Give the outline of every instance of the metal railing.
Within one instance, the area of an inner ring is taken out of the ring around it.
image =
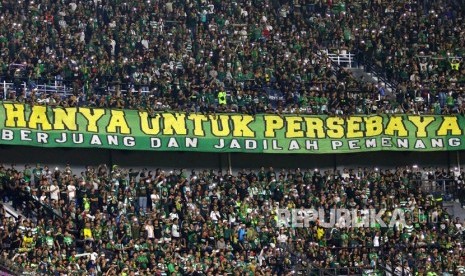
[[[72,94],[72,89],[64,85],[60,85],[57,83],[53,85],[42,84],[36,85],[32,87],[28,87],[28,84],[25,82],[21,82],[20,87],[21,90],[26,91],[26,95],[29,95],[32,90],[35,89],[37,93],[41,94],[43,93],[47,94],[56,93],[64,97],[68,96],[68,95]],[[16,87],[14,83],[3,81],[2,85],[3,91],[3,99],[7,99],[10,92],[16,93]]]
[[[348,68],[352,68],[355,61],[354,58],[354,54],[351,53],[338,50],[337,53],[330,53],[328,49],[324,49],[326,50],[320,50],[320,54],[321,53],[331,59],[332,62],[336,64],[340,67]]]
[[[109,85],[106,90],[110,93],[112,94],[116,94],[117,92],[123,94],[125,94],[129,92],[129,89],[122,89],[121,86],[118,87],[114,85]],[[145,94],[146,94],[150,93],[150,89],[148,85],[144,86],[144,85],[140,87],[140,93]]]
[[[386,275],[384,271],[371,268],[373,267],[346,267],[342,268],[318,268],[310,269],[302,271],[296,271],[296,274],[300,275],[321,276],[341,276],[345,275],[349,276],[377,276]]]
[[[382,67],[375,63],[372,63],[368,69],[369,73],[370,73],[374,76],[380,81],[384,83],[386,87],[390,89],[390,91],[395,92],[398,86],[398,82],[396,80],[390,79],[387,78],[385,72],[382,68]]]
[[[71,88],[67,87],[64,85],[49,85],[43,84],[45,85],[37,85],[36,88],[38,92],[43,93],[57,93],[65,97],[71,94],[72,91]]]
[[[9,259],[1,258],[0,259],[0,275],[5,276],[23,275],[24,271],[22,267],[17,263]]]
[[[451,198],[448,199],[452,199],[455,197],[458,190],[457,187],[457,182],[453,179],[447,178],[445,179],[429,179],[427,180],[423,179],[411,180],[411,182],[415,187],[419,188],[421,192],[429,194],[446,196]]]
[[[6,204],[3,204],[3,209],[8,216],[14,218],[15,222],[19,217],[19,214],[12,208]]]
[[[296,252],[291,247],[281,244],[278,246],[285,255],[286,253],[292,263],[286,267],[285,271],[294,275],[303,275],[326,276],[358,275],[362,276],[378,276],[385,275],[385,269],[377,264],[374,266],[364,266],[352,267],[340,266],[332,268],[323,267],[319,267],[304,254]],[[335,247],[327,246],[326,249],[335,253],[341,250],[348,250],[366,248],[364,249],[375,250],[382,254],[382,247]]]
[[[58,213],[49,205],[42,202],[37,198],[33,196],[27,191],[19,191],[20,201],[22,212],[14,212],[10,211],[17,219],[19,214],[24,217],[33,217],[37,218],[45,216],[49,217],[55,220],[63,220],[63,216]],[[5,211],[8,211],[6,207],[4,204]]]
[[[55,220],[57,219],[62,220],[64,219],[61,215],[54,211],[52,207],[39,201],[39,200],[29,194],[25,196],[25,202],[26,204],[30,203],[34,208],[33,212],[35,212],[35,215],[39,215],[39,212],[43,212]]]
[[[342,267],[338,268],[304,268],[296,270],[287,271],[293,275],[299,275],[320,276],[346,276],[344,275],[351,276],[379,276],[386,275],[386,271],[383,269],[376,269],[372,267]]]
[[[8,95],[10,91],[14,91],[15,87],[15,85],[14,84],[9,82],[3,81],[2,83],[3,91],[2,95],[3,99],[7,99]],[[24,82],[21,83],[21,88],[23,89],[27,89],[27,84]]]

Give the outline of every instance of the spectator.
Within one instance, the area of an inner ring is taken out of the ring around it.
[[[81,183],[76,197],[77,205],[72,201],[44,199],[42,203],[32,197],[23,197],[20,201],[35,202],[27,218],[19,217],[16,221],[5,219],[5,212],[0,212],[3,230],[1,251],[16,262],[22,271],[50,273],[64,271],[99,275],[117,273],[172,273],[191,274],[200,269],[214,273],[232,272],[232,268],[240,272],[266,273],[269,269],[275,273],[287,274],[294,270],[307,271],[314,269],[337,268],[342,270],[348,267],[379,269],[380,265],[421,273],[445,272],[456,274],[463,269],[461,250],[457,244],[462,243],[464,222],[450,216],[442,207],[434,191],[442,187],[442,181],[447,181],[451,187],[459,187],[464,174],[441,169],[403,167],[379,170],[364,168],[337,170],[286,170],[276,171],[272,168],[258,170],[239,170],[237,175],[225,175],[207,170],[193,173],[187,179],[182,170],[175,170],[165,177],[163,170],[157,170],[153,176],[146,170],[139,172],[115,166],[110,173],[104,165],[97,168],[88,166],[81,176],[68,174],[71,168],[51,174],[37,182],[27,181],[24,171],[2,166],[7,185],[16,181],[11,175],[19,175],[31,193],[43,186],[47,192],[55,182],[66,191],[73,182]],[[397,210],[403,210],[406,219],[404,223],[398,221],[391,227],[383,227],[378,223],[366,228],[354,228],[340,220],[332,226],[323,226],[328,220],[322,217],[319,221],[311,221],[308,228],[291,228],[276,222],[274,209],[279,208],[321,208],[328,211],[334,208],[358,209],[361,219],[363,209],[386,209],[385,222]],[[140,208],[140,198],[135,183],[142,183],[149,191],[151,186],[156,187],[144,197],[158,200],[143,212]],[[46,171],[38,165],[37,170]],[[458,189],[456,196],[462,196]]]
[[[405,81],[406,88],[416,91],[408,100],[423,98],[423,102],[417,101],[407,110],[396,109],[379,100],[377,110],[401,112],[425,112],[419,105],[433,105],[437,99],[436,88],[456,91],[452,97],[458,100],[463,77],[460,42],[463,34],[460,28],[462,7],[429,5],[427,12],[415,4],[401,5],[402,1],[369,5],[343,2],[307,6],[299,1],[281,6],[277,4],[240,1],[233,3],[212,2],[187,4],[183,1],[173,1],[163,5],[147,1],[127,3],[123,6],[112,3],[42,4],[23,2],[8,2],[1,7],[3,16],[0,26],[14,30],[1,36],[1,43],[6,46],[0,62],[3,66],[3,78],[14,83],[15,93],[6,94],[6,100],[58,106],[71,106],[86,105],[102,107],[144,109],[151,112],[169,109],[190,112],[241,112],[250,114],[283,112],[319,114],[332,111],[321,106],[316,111],[305,107],[309,91],[316,88],[320,97],[326,94],[352,98],[356,93],[362,98],[357,105],[371,98],[371,84],[354,78],[349,70],[334,68],[329,57],[320,53],[322,49],[337,49],[341,54],[357,52],[367,68],[386,68],[385,75],[394,82]],[[50,93],[41,88],[38,94],[38,84],[65,86],[72,89],[65,98],[60,98],[60,92]],[[340,106],[336,113],[372,112],[362,108],[344,109]],[[441,32],[450,34],[455,38],[450,46],[442,39]],[[407,31],[412,29],[418,37],[410,37]],[[447,53],[439,60],[432,54]],[[446,108],[445,113],[457,112],[456,109]],[[427,28],[427,24],[437,26],[438,30]],[[419,23],[410,19],[416,14]],[[14,14],[15,9],[22,11],[20,15]],[[439,22],[439,15],[448,18]],[[432,39],[437,31],[439,39]],[[389,39],[394,37],[396,46]]]

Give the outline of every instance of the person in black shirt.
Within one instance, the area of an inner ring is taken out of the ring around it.
[[[19,229],[16,229],[15,231],[10,234],[10,250],[18,249],[20,247],[21,243],[21,234]]]
[[[145,214],[147,210],[147,186],[144,180],[142,178],[137,185],[136,189],[136,193],[138,198],[138,212],[141,212]]]
[[[85,207],[83,205],[83,199],[87,192],[87,190],[85,186],[85,181],[80,181],[76,191],[76,199],[77,207],[81,208]]]
[[[98,209],[101,209],[99,208],[100,202],[100,196],[98,192],[98,190],[94,190],[91,194],[90,197],[91,213],[94,214],[95,214]]]
[[[163,236],[163,229],[161,225],[160,225],[158,220],[155,220],[154,223],[154,238],[158,240],[160,240]]]

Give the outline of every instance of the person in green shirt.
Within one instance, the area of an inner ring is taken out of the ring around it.
[[[38,182],[42,174],[42,169],[40,165],[41,164],[36,164],[36,166],[32,171],[33,176],[34,174],[34,182],[37,183],[37,180]]]
[[[23,172],[24,178],[25,181],[28,182],[32,179],[33,174],[31,170],[29,165],[25,165],[25,168]]]
[[[146,253],[144,252],[140,252],[142,253],[136,253],[137,255],[135,256],[136,258],[137,263],[140,269],[146,269],[148,267],[149,259]]]
[[[70,248],[71,248],[72,244],[73,244],[74,240],[73,236],[68,233],[68,231],[65,231],[63,238],[63,241],[64,245]]]

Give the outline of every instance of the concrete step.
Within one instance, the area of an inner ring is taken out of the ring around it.
[[[373,74],[364,70],[363,66],[361,66],[357,68],[349,68],[353,75],[356,79],[360,79],[364,81],[365,82],[369,82],[377,84],[379,80],[378,79],[375,75],[374,77]],[[386,86],[386,92],[388,93],[392,93],[392,89],[391,88]]]
[[[455,201],[444,201],[443,203],[443,207],[446,208],[447,208],[447,212],[455,219],[457,217],[461,220],[459,221],[464,221],[465,219],[465,209],[463,208],[462,207],[460,203]]]

